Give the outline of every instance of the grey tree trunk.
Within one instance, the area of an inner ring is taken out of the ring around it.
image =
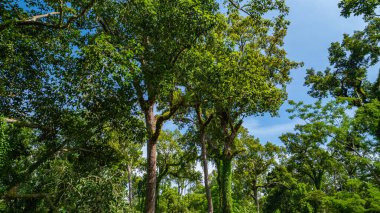
[[[146,124],[149,137],[147,144],[147,158],[148,162],[147,169],[147,178],[145,206],[145,213],[155,213],[156,195],[157,173],[157,150],[156,143],[157,145],[157,140],[153,135],[156,129],[156,119],[153,110],[155,105],[151,104],[145,113]]]
[[[205,133],[203,129],[201,132],[201,151],[203,167],[204,179],[205,188],[206,192],[206,196],[208,204],[208,213],[213,213],[213,208],[211,192],[209,184],[208,172],[208,168],[207,151],[205,141]]]

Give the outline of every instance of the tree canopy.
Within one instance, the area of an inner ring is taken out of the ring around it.
[[[285,0],[175,0],[171,1],[159,0],[24,0],[17,1],[3,0],[0,7],[0,212],[224,212],[380,212],[380,71],[376,79],[370,79],[368,73],[378,67],[380,54],[379,37],[380,23],[379,0],[341,0],[338,5],[343,17],[360,16],[366,25],[362,31],[344,34],[342,42],[333,42],[328,50],[330,65],[323,72],[312,68],[302,69],[303,63],[290,58],[283,43],[290,23],[286,17],[291,13]],[[287,110],[291,119],[299,121],[292,131],[284,131],[280,137],[281,143],[259,140],[245,119],[265,115],[278,116],[280,108],[286,101],[291,108]],[[288,100],[287,87],[292,81],[290,73],[295,69],[305,70],[306,75],[304,85],[316,103],[310,104]]]

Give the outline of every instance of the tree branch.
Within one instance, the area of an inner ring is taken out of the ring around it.
[[[185,50],[190,48],[191,46],[189,45],[187,45],[185,46],[177,52],[173,58],[172,57],[171,64],[174,65],[183,51],[185,51]]]
[[[204,123],[205,128],[207,125],[208,127],[209,122],[210,123],[214,116],[215,115],[211,114]]]
[[[184,103],[184,99],[182,97],[182,100],[178,103],[173,106],[167,111],[158,116],[157,116],[156,120],[157,120],[156,124],[156,128],[151,140],[156,141],[159,135],[162,128],[164,122],[172,117]]]
[[[250,16],[252,15],[247,11],[238,5],[232,0],[228,0],[231,4],[232,6],[241,11],[245,13]]]
[[[25,194],[7,193],[3,195],[4,200],[5,199],[11,199],[9,200],[16,199],[46,199],[48,202],[52,210],[56,210],[55,204],[54,206],[53,203],[50,198],[50,195],[46,193],[41,193]]]
[[[31,21],[35,21],[34,22],[38,20],[36,19],[46,18],[53,15],[62,14],[59,12],[50,12],[52,13],[43,14],[34,16],[31,18],[27,20],[24,21],[26,22]]]
[[[63,13],[62,11],[58,12],[53,12],[45,14],[34,16],[30,19],[26,20],[11,20],[7,21],[3,24],[0,25],[0,32],[6,29],[11,25],[14,24],[18,26],[34,26],[47,27],[55,29],[63,29],[67,28],[74,22],[88,12],[94,4],[95,4],[96,0],[92,0],[89,4],[85,6],[81,12],[69,18],[66,24],[62,25],[61,23],[57,24],[52,24],[44,22],[36,21],[39,19]],[[63,17],[60,17],[60,21],[62,21]]]
[[[8,194],[14,194],[16,193],[19,186],[23,181],[25,181],[29,180],[30,177],[32,172],[34,171],[41,165],[52,157],[53,157],[55,153],[59,151],[65,144],[66,143],[58,145],[57,146],[49,150],[43,155],[35,162],[27,168],[25,172],[22,172],[19,177],[17,177],[13,184],[11,186],[7,187],[6,191],[8,191],[3,195]]]
[[[201,129],[202,128],[203,128],[204,123],[201,115],[202,114],[201,111],[200,104],[196,104],[195,109],[197,117],[198,123]]]
[[[133,85],[136,91],[138,100],[141,108],[142,108],[143,111],[146,111],[147,107],[146,106],[146,102],[148,102],[144,99],[143,90],[140,84],[136,78],[133,81]]]
[[[2,118],[4,119],[6,123],[12,124],[23,127],[27,127],[31,128],[42,129],[39,125],[31,123],[25,121],[21,121],[17,119],[11,118]]]

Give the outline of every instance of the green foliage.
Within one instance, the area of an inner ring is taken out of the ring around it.
[[[237,9],[229,8],[229,13],[226,17],[221,14],[217,16],[215,27],[210,33],[200,39],[199,44],[185,54],[179,65],[180,69],[186,70],[187,75],[182,79],[184,86],[190,93],[195,93],[189,97],[194,97],[196,103],[201,103],[210,111],[215,113],[215,117],[219,120],[216,129],[217,141],[214,156],[217,163],[222,202],[221,207],[223,212],[232,212],[231,165],[233,159],[240,151],[235,142],[243,117],[268,113],[274,116],[286,97],[286,85],[290,80],[289,73],[291,69],[295,68],[300,65],[288,59],[283,47],[283,42],[289,22],[285,18],[288,11],[283,1],[267,1],[263,3],[256,1],[249,1],[248,10],[253,13],[249,16],[242,16]],[[272,12],[276,13],[274,17],[266,18],[264,17]]]
[[[356,125],[359,131],[367,132],[373,136],[377,138],[378,141],[380,141],[380,101],[378,100],[372,100],[371,102],[366,104],[362,107],[357,110],[355,116],[356,121]]]
[[[283,167],[276,167],[269,175],[268,177],[270,181],[279,183],[277,187],[269,188],[268,194],[265,198],[264,212],[294,212],[305,213],[312,212],[312,207],[307,201],[308,188],[307,184],[301,183],[297,183],[297,180],[293,178],[291,174]]]
[[[285,146],[281,147],[270,143],[262,144],[241,125],[246,116],[259,116],[265,113],[275,116],[287,97],[286,86],[291,80],[289,72],[302,64],[289,60],[283,45],[289,23],[286,18],[289,12],[284,0],[229,0],[222,3],[212,0],[184,0],[172,1],[138,0],[64,1],[42,0],[15,1],[5,0],[0,3],[0,114],[5,117],[0,118],[0,212],[142,212],[150,194],[156,200],[156,212],[207,212],[207,206],[200,173],[196,168],[199,158],[198,145],[200,133],[204,133],[205,148],[216,169],[210,173],[210,183],[215,212],[380,212],[380,162],[379,158],[380,118],[380,77],[374,81],[367,78],[368,72],[378,65],[380,52],[379,45],[379,2],[375,0],[342,0],[339,4],[343,16],[362,15],[367,24],[364,30],[344,35],[342,43],[334,42],[329,49],[330,67],[323,71],[308,70],[305,85],[310,86],[309,95],[318,98],[332,97],[337,99],[324,105],[319,101],[311,105],[292,102],[291,117],[302,121],[291,131],[280,136]],[[148,168],[142,155],[143,141],[148,141],[148,145],[157,145],[157,158],[150,159],[154,166]],[[178,130],[162,131],[163,123],[174,118],[179,127],[187,127],[184,135]],[[157,180],[156,188],[151,188],[150,180]],[[347,110],[353,110],[354,116],[347,115]]]
[[[380,210],[380,206],[378,204],[380,200],[380,193],[379,188],[367,183],[361,181],[357,179],[353,179],[347,181],[344,186],[344,190],[340,191],[329,197],[326,197],[326,203],[329,211],[334,212],[376,212]]]
[[[356,15],[354,16],[363,15],[367,19],[373,18],[374,17],[379,16],[379,15],[376,10],[377,8],[380,4],[377,0],[365,0],[367,1],[359,0],[343,0],[339,3],[339,7],[342,9],[341,14],[341,15],[345,17],[349,17],[351,15]]]
[[[246,129],[243,129],[240,134],[239,141],[244,148],[244,152],[240,154],[236,157],[234,173],[233,172],[234,187],[234,202],[240,204],[235,208],[238,208],[237,212],[251,212],[255,211],[259,212],[262,203],[260,194],[264,192],[268,188],[272,187],[277,184],[266,179],[268,174],[275,166],[279,164],[279,160],[283,157],[284,149],[268,142],[265,145],[261,144],[259,140],[249,135]]]
[[[5,122],[1,118],[0,125],[0,168],[2,168],[7,164],[8,156],[8,152],[12,151],[11,150],[11,147],[9,143],[9,139],[7,134],[6,132],[8,127],[7,126]]]

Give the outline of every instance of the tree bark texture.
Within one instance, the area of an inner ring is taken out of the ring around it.
[[[132,208],[132,198],[133,200],[132,195],[132,171],[131,167],[128,163],[127,167],[128,173],[128,196],[130,205]]]
[[[145,112],[145,116],[148,134],[149,137],[147,143],[147,158],[148,162],[147,169],[147,178],[146,189],[145,210],[146,213],[155,213],[156,195],[157,173],[157,149],[156,151],[157,138],[153,136],[156,129],[156,119],[154,115],[154,106],[152,103]]]
[[[201,138],[201,151],[203,167],[204,177],[204,181],[206,193],[206,196],[208,204],[208,213],[213,213],[213,208],[211,192],[209,184],[208,173],[208,167],[207,152],[205,138],[205,134],[204,129],[202,129],[200,134]]]

